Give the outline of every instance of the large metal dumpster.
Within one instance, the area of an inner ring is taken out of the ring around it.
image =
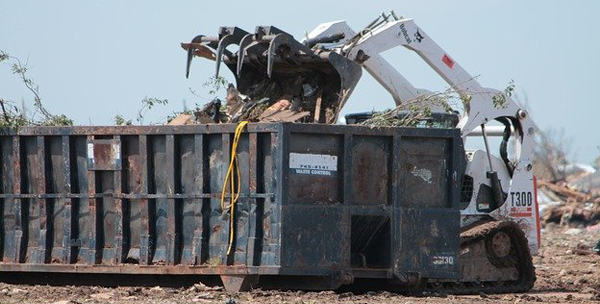
[[[227,255],[230,231],[230,212],[221,209],[220,199],[224,178],[228,168],[235,125],[84,127],[27,127],[16,132],[5,129],[0,135],[0,272],[42,272],[144,274],[181,274],[220,277],[228,290],[244,289],[256,284],[284,288],[331,289],[367,279],[381,279],[394,284],[413,284],[423,278],[453,279],[458,277],[459,219],[459,180],[464,166],[462,141],[458,130],[445,129],[390,128],[372,129],[366,127],[307,124],[274,123],[270,124],[248,124],[237,149],[241,174],[241,195],[236,207],[233,251]]]

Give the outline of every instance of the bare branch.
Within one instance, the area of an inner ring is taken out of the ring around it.
[[[3,121],[0,121],[0,126],[17,128],[21,126],[30,125],[72,125],[73,121],[64,115],[53,115],[43,106],[39,91],[39,86],[35,83],[33,79],[27,76],[28,67],[27,69],[28,59],[24,64],[19,58],[12,56],[5,52],[0,50],[0,62],[5,61],[13,61],[11,68],[12,73],[18,76],[25,86],[27,90],[33,94],[35,112],[30,116],[28,116],[24,109],[20,109],[16,106],[12,106],[10,102],[1,98],[0,106],[3,112]],[[35,117],[38,111],[45,117],[43,119],[38,121]]]

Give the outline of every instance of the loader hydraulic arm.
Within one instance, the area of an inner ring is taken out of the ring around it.
[[[465,106],[465,114],[458,126],[464,139],[473,130],[493,120],[497,120],[505,124],[512,124],[516,135],[519,139],[517,143],[520,153],[517,153],[517,169],[530,169],[530,157],[533,146],[534,126],[527,113],[522,109],[509,97],[498,90],[482,87],[475,78],[471,75],[421,29],[416,25],[413,19],[400,19],[386,23],[371,31],[364,32],[353,41],[347,43],[341,51],[347,58],[360,62],[362,58],[369,58],[366,63],[381,53],[398,46],[403,46],[415,52],[469,103]]]
[[[387,61],[378,53],[376,52],[371,54],[369,58],[364,58],[355,61],[363,66],[363,68],[379,82],[391,95],[397,106],[404,102],[416,98],[421,95],[430,92],[426,89],[416,88]],[[321,24],[311,31],[303,41],[306,45],[311,41],[317,41],[320,39],[337,35],[343,35],[343,38],[337,41],[336,45],[340,46],[346,44],[349,40],[358,34],[344,21],[334,21]],[[337,50],[341,53],[341,48]]]

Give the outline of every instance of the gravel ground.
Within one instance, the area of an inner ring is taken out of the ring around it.
[[[600,255],[588,254],[589,250],[600,238],[600,233],[591,233],[585,229],[548,226],[543,231],[542,249],[539,255],[534,257],[537,279],[534,289],[527,294],[512,294],[459,296],[411,297],[385,292],[373,292],[357,295],[351,293],[287,291],[289,292],[256,290],[237,294],[228,294],[220,287],[209,287],[199,284],[180,288],[160,287],[119,287],[113,288],[93,286],[60,286],[10,284],[0,283],[0,303],[53,303],[57,304],[94,303],[237,303],[296,303],[300,304],[327,303],[401,303],[405,304],[416,303],[523,303],[536,302],[559,303],[571,302],[582,303],[597,303],[600,299]]]

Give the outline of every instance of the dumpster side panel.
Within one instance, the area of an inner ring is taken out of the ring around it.
[[[284,188],[289,194],[289,200],[283,207],[282,266],[307,274],[339,270],[354,271],[358,273],[388,269],[401,281],[413,272],[426,277],[455,278],[458,274],[457,262],[460,213],[454,201],[458,184],[454,181],[463,152],[455,147],[460,141],[458,130],[444,130],[401,128],[385,128],[381,130],[351,127],[290,125],[288,159],[283,163],[288,179]]]
[[[281,211],[274,194],[281,185],[276,179],[279,166],[275,151],[281,151],[277,126],[249,126],[250,132],[243,135],[238,148],[238,163],[240,171],[241,197],[235,207],[234,230],[230,231],[230,209],[222,210],[220,200],[224,177],[229,164],[231,143],[235,126],[224,125],[211,127],[95,127],[23,128],[17,133],[5,129],[0,138],[0,252],[2,270],[49,271],[47,267],[74,264],[82,266],[120,266],[116,268],[68,268],[64,271],[141,272],[141,268],[122,268],[139,264],[163,266],[163,270],[147,268],[145,272],[189,273],[169,270],[169,265],[231,265],[250,266],[279,265]],[[196,268],[191,273],[221,273],[215,268]],[[230,233],[235,236],[232,255],[226,256]],[[230,196],[226,196],[225,204],[229,205]]]
[[[443,137],[404,136],[400,139],[399,184],[397,205],[398,209],[396,220],[400,223],[399,240],[396,250],[395,272],[399,275],[412,272],[419,273],[425,277],[454,278],[458,275],[458,249],[460,230],[460,212],[455,201],[457,189],[457,185],[454,181],[458,168],[458,159],[463,155],[456,155],[454,147],[458,140],[456,135]]]
[[[357,276],[393,279],[405,272],[418,272],[442,278],[456,276],[455,267],[432,262],[456,252],[459,220],[455,174],[462,149],[457,149],[459,131],[389,128],[373,129],[362,127],[280,123],[276,124],[250,124],[242,136],[237,150],[238,160],[233,175],[240,186],[240,198],[231,215],[229,193],[224,198],[225,209],[221,205],[221,191],[231,159],[234,125],[22,128],[17,132],[0,131],[0,271],[51,271],[100,273],[305,275],[332,276],[354,271]],[[232,254],[226,254],[233,235]],[[338,278],[330,286],[339,286],[343,280]]]

